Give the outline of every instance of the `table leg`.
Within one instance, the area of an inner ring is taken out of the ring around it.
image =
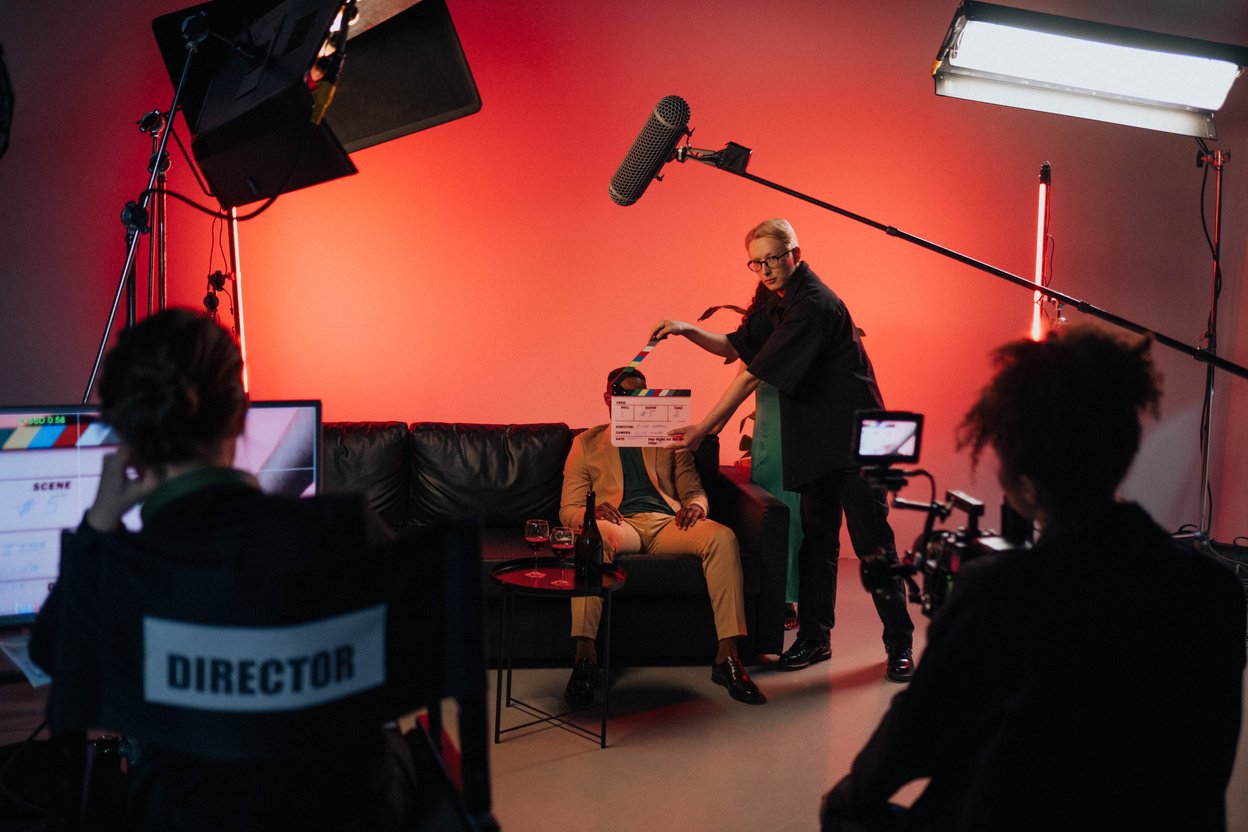
[[[604,637],[603,654],[603,704],[601,716],[600,740],[600,748],[607,748],[607,723],[611,686],[610,661],[611,623],[612,599],[613,593],[606,592],[604,602],[604,616],[606,629]]]
[[[514,651],[512,621],[517,600],[517,596],[514,589],[508,592],[506,617],[504,621],[506,636],[506,678],[505,703],[507,707],[511,707],[513,699],[512,690]]]
[[[499,644],[496,668],[496,697],[494,743],[498,744],[501,740],[501,720],[504,664],[508,653],[506,642],[508,610],[508,598],[510,594],[510,589],[504,585],[501,595]]]

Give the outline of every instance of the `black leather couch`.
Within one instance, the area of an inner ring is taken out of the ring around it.
[[[477,516],[482,538],[481,576],[485,590],[489,656],[497,656],[500,592],[489,571],[504,560],[531,555],[523,541],[523,521],[529,518],[546,518],[556,525],[563,464],[576,431],[563,424],[482,425],[424,422],[336,422],[323,425],[323,491],[361,490],[381,517],[397,530],[452,517]],[[628,572],[628,581],[613,600],[612,658],[635,664],[677,664],[710,662],[717,641],[699,559],[693,554],[683,557],[622,556],[616,561]],[[784,505],[750,482],[743,471],[718,465],[718,442],[710,436],[694,456],[711,504],[711,517],[733,528],[740,541],[749,636],[741,645],[745,658],[782,649],[788,513]],[[572,658],[568,602],[521,596],[517,605],[513,636],[517,660],[526,664],[566,665]]]

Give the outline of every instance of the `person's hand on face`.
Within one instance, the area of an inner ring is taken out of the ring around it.
[[[122,517],[132,508],[143,501],[160,482],[159,476],[152,470],[136,463],[132,449],[122,443],[115,452],[106,455],[103,460],[99,487],[93,504],[87,513],[86,522],[94,529],[101,532],[113,532],[120,527]]]

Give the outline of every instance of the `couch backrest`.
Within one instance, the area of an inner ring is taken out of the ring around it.
[[[330,422],[323,429],[322,491],[363,491],[373,509],[394,528],[423,525],[454,517],[477,515],[485,527],[519,527],[528,517],[557,521],[563,465],[576,432],[563,423],[501,425],[425,422]],[[695,462],[715,511],[719,458],[718,437],[706,437],[695,455]]]
[[[411,485],[412,520],[418,525],[468,513],[480,517],[483,526],[515,526],[518,530],[527,518],[556,518],[564,463],[570,448],[572,433],[566,424],[481,425],[424,422],[411,425],[412,454]]]
[[[402,422],[341,422],[325,423],[322,432],[322,490],[328,492],[352,490],[364,493],[372,509],[394,529],[409,524],[409,507],[410,447],[408,425]]]

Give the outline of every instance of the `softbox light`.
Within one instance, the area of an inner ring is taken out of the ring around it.
[[[203,13],[211,35],[195,52],[180,106],[192,135],[192,153],[222,207],[235,207],[357,172],[347,153],[480,110],[480,98],[443,0],[359,2],[359,30],[348,38],[341,77],[325,118],[317,122],[307,76],[344,1],[340,0],[214,0],[154,19],[153,29],[171,80],[180,79],[187,52],[181,28],[188,17]]]

